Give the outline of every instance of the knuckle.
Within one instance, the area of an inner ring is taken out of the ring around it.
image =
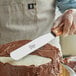
[[[66,12],[69,14],[73,12],[73,9],[70,9]]]

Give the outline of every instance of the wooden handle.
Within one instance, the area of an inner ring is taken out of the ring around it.
[[[63,22],[59,27],[54,28],[53,27],[51,31],[55,36],[59,36],[63,34]]]

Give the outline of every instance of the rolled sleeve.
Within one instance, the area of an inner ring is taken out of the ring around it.
[[[76,0],[57,0],[56,3],[59,8],[59,10],[63,13],[65,10],[70,9],[75,9],[76,7]]]

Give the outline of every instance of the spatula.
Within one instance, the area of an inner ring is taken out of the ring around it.
[[[64,24],[61,24],[60,27],[58,27],[54,29],[51,30],[51,32],[39,37],[34,40],[30,42],[25,45],[24,45],[21,47],[17,49],[10,53],[11,58],[15,60],[18,60],[33,52],[46,44],[50,41],[57,37],[58,36],[59,36],[63,33],[62,26]]]

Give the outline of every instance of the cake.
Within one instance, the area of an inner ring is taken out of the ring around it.
[[[0,76],[60,76],[61,70],[60,65],[61,57],[59,49],[49,44],[47,44],[34,52],[26,56],[20,60],[16,61],[11,58],[10,56],[10,52],[11,52],[25,44],[27,44],[27,43],[31,41],[29,40],[22,40],[20,41],[16,41],[1,45],[0,46]]]
[[[64,58],[64,64],[68,65],[70,67],[76,72],[76,56],[69,56],[71,57]]]

